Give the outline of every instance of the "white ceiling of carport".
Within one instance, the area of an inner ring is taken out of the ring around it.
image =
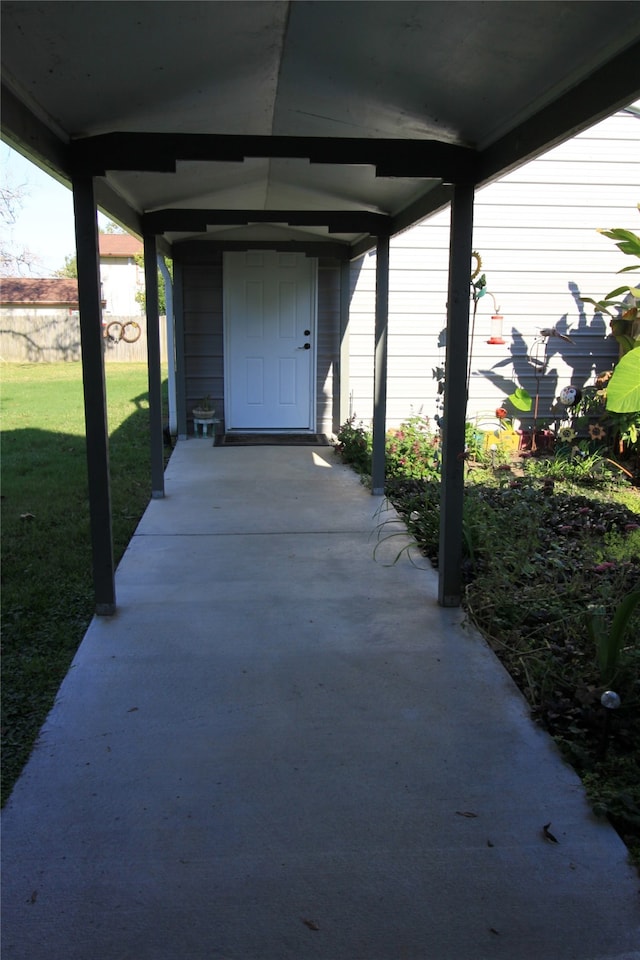
[[[3,1],[3,81],[23,105],[65,143],[76,138],[118,132],[429,139],[485,150],[527,121],[640,38],[640,4],[633,2],[528,2],[437,2],[353,2],[349,0],[271,0],[224,2],[125,2],[19,2]],[[399,214],[440,182],[376,176],[373,166],[312,164],[302,159],[250,158],[241,163],[183,162],[174,173],[108,171],[107,182],[138,214],[165,208],[271,210],[358,210]],[[214,237],[284,236],[332,239],[323,227],[242,227],[219,224],[207,232]],[[37,148],[16,142],[15,131],[4,131],[10,141],[38,159]],[[629,80],[629,102],[640,95],[640,82]],[[166,235],[171,242],[186,236],[185,232]],[[341,234],[336,239],[355,241],[355,234]],[[567,115],[565,129],[571,132],[574,118]]]

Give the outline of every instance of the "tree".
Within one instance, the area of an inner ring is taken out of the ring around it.
[[[121,227],[117,224],[111,221],[107,221],[105,226],[99,228],[99,233],[111,235],[115,234],[119,235],[128,232]]]
[[[76,255],[69,255],[65,257],[64,266],[60,269],[54,272],[54,276],[56,277],[77,279],[78,274],[77,265],[77,259]]]
[[[17,221],[27,193],[27,184],[15,185],[4,175],[0,187],[0,275],[5,277],[20,276],[26,273],[33,273],[42,269],[42,263],[39,257],[31,251],[28,247],[17,244],[13,235],[13,228]]]
[[[163,275],[158,267],[157,275],[158,289],[158,311],[160,316],[166,315],[166,298],[164,280]],[[146,311],[146,294],[143,289],[135,294],[135,299],[141,306]],[[136,254],[134,258],[136,263],[139,267],[144,268],[144,258],[142,254]],[[172,262],[170,261],[168,265],[169,271],[172,277]]]

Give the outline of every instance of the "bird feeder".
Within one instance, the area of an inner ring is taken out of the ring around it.
[[[487,343],[493,345],[502,345],[506,342],[502,336],[503,315],[495,314],[491,318],[491,336]]]

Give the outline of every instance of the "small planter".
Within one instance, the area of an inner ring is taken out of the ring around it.
[[[215,409],[209,406],[205,407],[197,406],[192,409],[194,429],[194,433],[197,437],[199,430],[203,437],[209,436],[209,429],[211,426],[212,435],[215,435],[216,426],[220,421],[215,416]]]
[[[210,408],[195,407],[192,409],[192,413],[194,420],[209,421],[213,420],[215,417],[215,410]]]
[[[522,430],[518,432],[520,436],[519,449],[519,453],[534,453],[540,451],[551,451],[554,449],[555,437],[552,431],[546,430],[539,430],[534,432],[529,430]]]
[[[492,446],[499,448],[509,454],[515,454],[520,448],[521,438],[515,431],[508,429],[497,431],[489,431],[483,432],[483,448],[485,454],[489,454]]]

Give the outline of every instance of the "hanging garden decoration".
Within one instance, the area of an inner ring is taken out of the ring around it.
[[[470,346],[467,371],[467,395],[469,389],[476,318],[479,302],[487,293],[493,301],[494,313],[491,319],[491,335],[487,343],[492,344],[502,344],[506,342],[502,336],[502,329],[503,317],[500,313],[500,309],[493,294],[487,290],[487,284],[486,275],[482,272],[482,259],[478,251],[472,251],[472,271],[470,279],[473,304]]]
[[[582,397],[582,393],[579,389],[572,386],[568,386],[561,389],[558,400],[559,398],[561,404],[567,407],[571,407],[577,405],[580,401]]]

